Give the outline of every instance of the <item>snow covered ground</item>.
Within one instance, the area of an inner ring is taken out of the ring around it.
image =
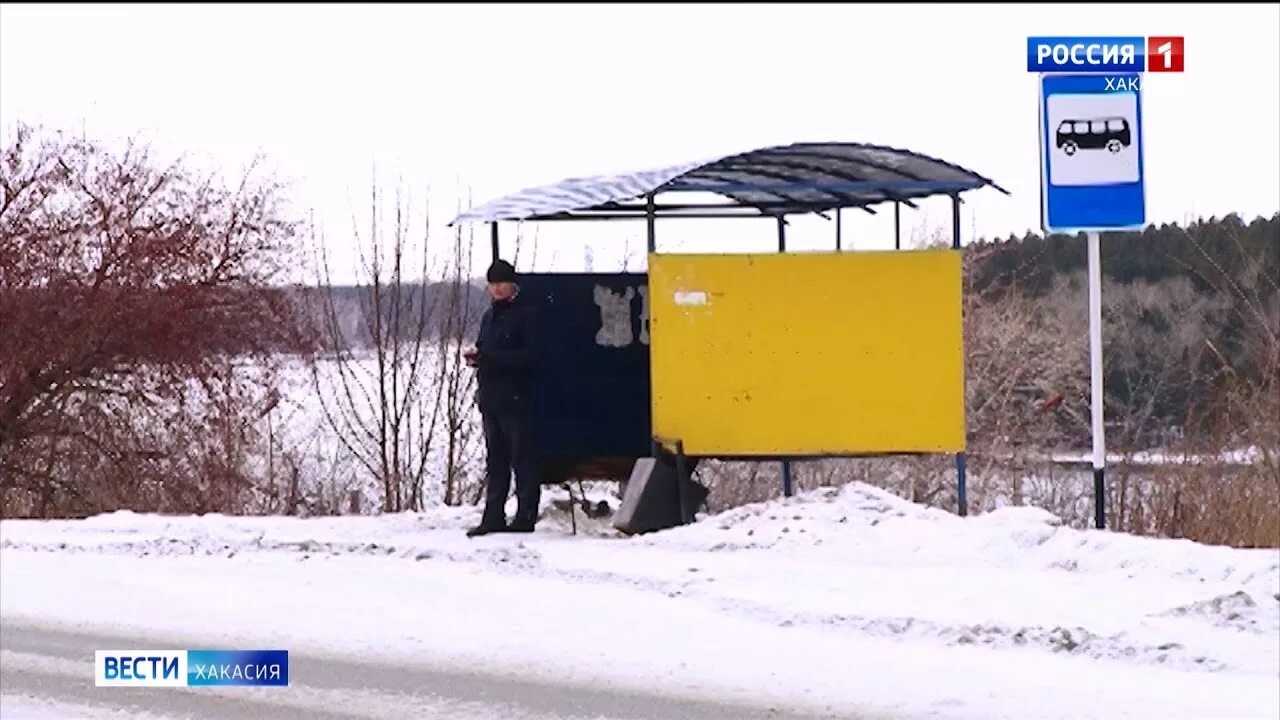
[[[1240,550],[1066,528],[1044,511],[1012,507],[965,519],[914,505],[867,485],[853,484],[705,517],[692,526],[636,538],[619,537],[602,521],[579,521],[579,535],[570,537],[563,516],[549,517],[534,536],[503,535],[467,540],[461,530],[477,518],[473,508],[374,517],[310,518],[165,517],[118,513],[77,521],[5,521],[0,524],[0,618],[106,632],[179,636],[225,647],[279,647],[337,657],[367,657],[437,666],[466,667],[680,696],[756,702],[836,716],[921,718],[1280,718],[1280,551]]]
[[[169,720],[162,717],[143,715],[125,711],[105,711],[99,708],[76,703],[58,702],[15,694],[2,694],[0,698],[0,717],[27,720],[68,720],[72,718],[79,720]]]
[[[1158,465],[1256,465],[1264,461],[1266,455],[1262,449],[1257,447],[1246,448],[1224,451],[1216,456],[1201,456],[1175,452],[1141,451],[1126,455],[1121,453],[1106,453],[1106,464]],[[1087,452],[1067,453],[1052,453],[1049,457],[1053,462],[1066,463],[1090,463],[1093,454]]]

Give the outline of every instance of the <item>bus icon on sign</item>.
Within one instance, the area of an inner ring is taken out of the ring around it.
[[[1128,120],[1123,117],[1104,117],[1088,119],[1066,119],[1059,124],[1056,134],[1056,146],[1069,156],[1075,155],[1077,151],[1082,149],[1097,150],[1105,149],[1113,154],[1118,153],[1131,145],[1131,130]]]

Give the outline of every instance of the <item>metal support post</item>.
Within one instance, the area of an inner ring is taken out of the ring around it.
[[[900,249],[900,212],[901,202],[895,200],[894,205],[894,219],[895,241],[895,250]]]
[[[682,525],[690,522],[691,518],[687,508],[686,487],[686,466],[683,442],[682,440],[676,440],[676,466],[677,494],[679,499],[680,521]]]
[[[656,206],[654,194],[651,193],[646,196],[646,214],[647,244],[649,253],[656,253]]]
[[[955,463],[957,475],[957,505],[958,515],[962,517],[967,516],[967,466],[965,453],[963,451],[955,455]],[[952,195],[953,206],[952,211],[953,249],[959,251],[961,246],[960,235],[960,201],[958,195]],[[961,383],[962,405],[966,411],[962,415],[962,423],[965,427],[967,436],[967,400],[965,396],[965,390],[964,369],[967,364],[962,351],[962,370]],[[963,328],[963,314],[961,320]],[[963,274],[961,280],[963,284]]]
[[[782,464],[783,493],[785,498],[793,495],[792,480],[792,468],[790,460],[784,460]],[[785,218],[781,215],[777,217],[778,237],[778,248],[780,253],[785,253],[786,249]]]
[[[1089,308],[1089,333],[1092,433],[1095,516],[1095,528],[1105,530],[1105,446],[1101,302],[1101,277],[1100,238],[1098,232],[1089,232],[1088,237]]]

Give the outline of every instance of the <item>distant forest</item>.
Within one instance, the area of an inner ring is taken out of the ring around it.
[[[1187,279],[1199,293],[1214,294],[1221,291],[1223,274],[1235,279],[1260,270],[1260,279],[1271,279],[1258,288],[1272,298],[1280,281],[1280,213],[1268,219],[1260,217],[1247,224],[1234,214],[1221,219],[1211,218],[1185,227],[1175,224],[1152,226],[1141,232],[1105,233],[1101,240],[1103,276],[1119,282]],[[1014,283],[1021,291],[1040,297],[1052,290],[1054,277],[1086,270],[1087,262],[1085,236],[1027,234],[1020,238],[1013,235],[1004,240],[982,240],[967,246],[980,252],[972,274],[973,289],[981,291],[1004,284]]]
[[[1141,232],[1102,234],[1101,251],[1103,283],[1104,369],[1109,416],[1135,423],[1129,439],[1136,445],[1166,443],[1165,431],[1183,432],[1190,423],[1225,420],[1227,392],[1247,392],[1260,399],[1266,413],[1276,404],[1280,311],[1280,214],[1247,222],[1235,215],[1199,221],[1186,227],[1174,224],[1149,227]],[[1070,375],[1080,382],[1087,324],[1087,249],[1085,236],[1029,235],[975,243],[966,248],[967,337],[971,356],[982,345],[972,340],[988,330],[980,324],[994,323],[1006,307],[1017,306],[1024,317],[1014,325],[1023,345],[1042,347],[1041,353],[1069,355],[1075,364]],[[1076,426],[1069,439],[1087,443],[1087,427]],[[1053,363],[1035,360],[1040,376],[1052,375]],[[969,375],[980,372],[971,357]],[[1071,398],[1072,387],[1059,388]]]

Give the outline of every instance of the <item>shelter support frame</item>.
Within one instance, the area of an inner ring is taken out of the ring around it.
[[[967,459],[964,451],[954,454],[957,487],[957,514],[962,517],[968,515],[967,490]],[[645,212],[642,216],[646,222],[646,241],[649,253],[657,252],[656,220],[658,207],[653,192],[645,196]],[[678,479],[685,480],[688,464],[684,452],[682,439],[666,440],[654,437],[653,446],[654,457],[659,457],[661,448],[668,444],[673,447]],[[958,193],[949,193],[952,203],[952,249],[961,250],[961,200]],[[781,459],[782,491],[784,497],[791,497],[794,493],[794,463],[797,459],[786,457]],[[786,231],[787,223],[785,215],[781,213],[773,216],[759,215],[754,217],[775,217],[779,253],[786,253]],[[501,258],[499,222],[490,222],[491,252],[494,261]],[[894,250],[901,250],[900,221],[901,201],[894,200]],[[834,213],[836,228],[836,251],[843,251],[841,217],[839,208]],[[678,483],[682,517],[686,523],[691,520],[687,511],[684,484]],[[679,215],[684,219],[690,215]]]
[[[451,223],[479,221],[491,224],[490,242],[493,259],[501,258],[499,221],[580,221],[628,219],[645,219],[648,251],[657,253],[656,222],[659,218],[773,218],[777,225],[779,253],[786,253],[787,215],[811,213],[835,222],[837,252],[845,251],[842,210],[853,207],[874,215],[872,205],[893,202],[894,250],[901,250],[901,205],[916,209],[915,200],[946,194],[952,199],[952,249],[960,250],[960,193],[989,186],[1008,196],[1009,192],[988,179],[959,166],[907,150],[855,143],[799,143],[724,156],[711,160],[617,176],[571,180],[552,186],[530,189],[464,212]],[[732,201],[728,204],[657,203],[657,195],[669,192],[714,193]],[[955,453],[958,515],[968,515],[966,455],[963,451]],[[683,441],[654,438],[653,455],[660,456],[663,445],[673,444],[678,477],[683,478],[695,458],[685,458]],[[783,495],[793,494],[792,462],[802,458],[781,457]],[[681,483],[681,517],[690,520]]]

